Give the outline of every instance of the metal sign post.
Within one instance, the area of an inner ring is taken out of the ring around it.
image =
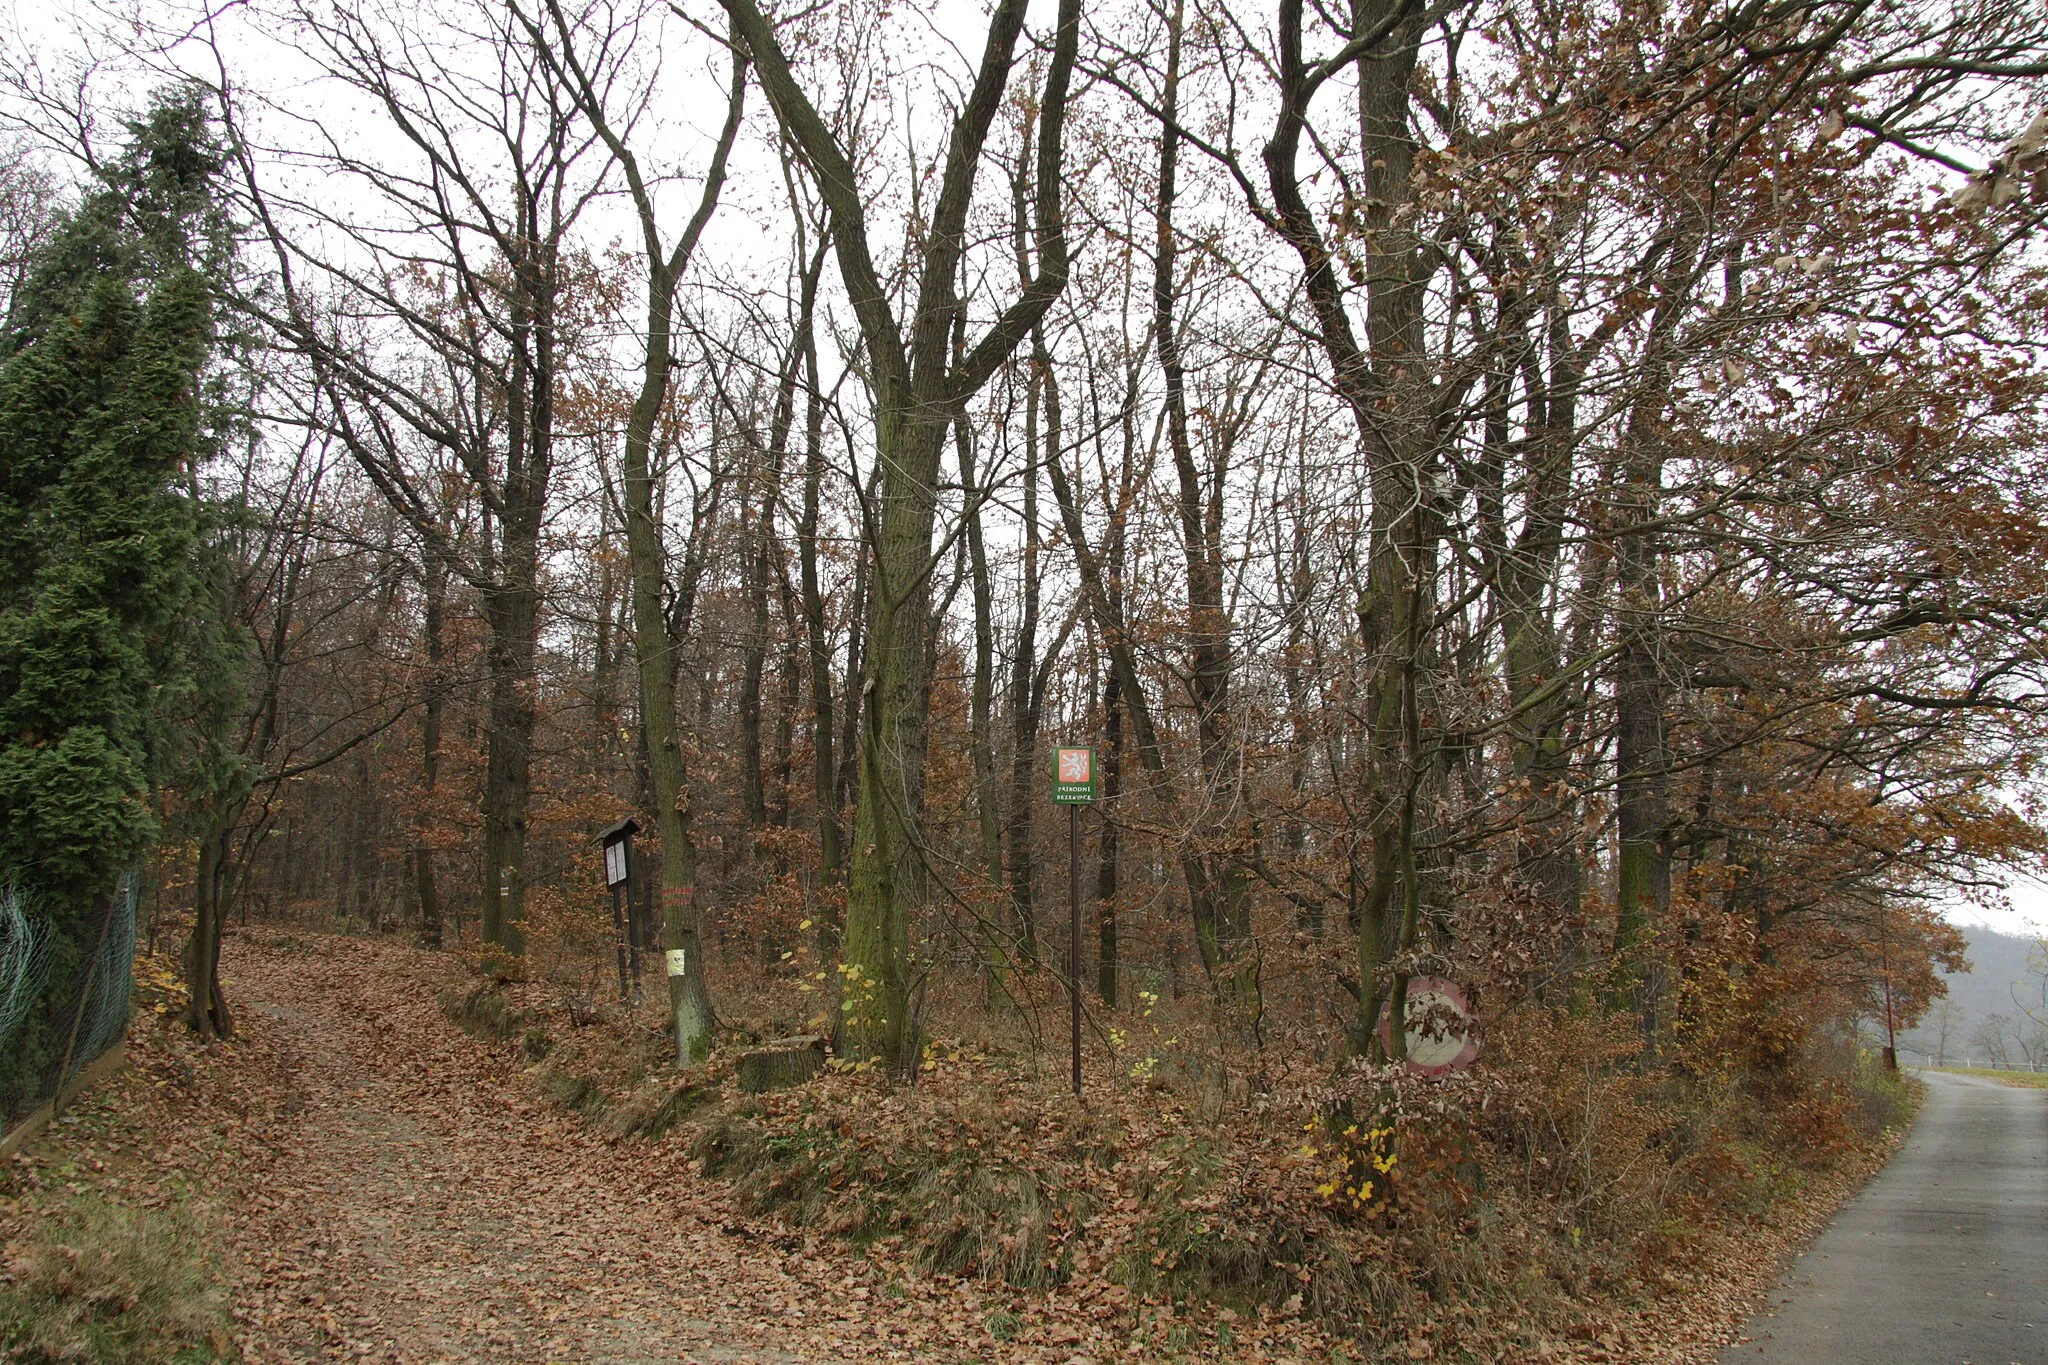
[[[1887,1038],[1883,1054],[1884,1069],[1891,1072],[1898,1071],[1896,1038],[1888,953],[1887,928],[1888,914],[1880,910],[1879,930]]]
[[[639,828],[636,820],[628,817],[600,832],[598,837],[603,847],[605,880],[611,892],[620,997],[622,1001],[630,998],[638,978],[638,944],[631,943],[631,978],[629,982],[629,943],[623,899],[631,879],[631,837]]]
[[[1071,1078],[1074,1095],[1081,1095],[1081,1004],[1079,984],[1081,965],[1080,852],[1078,817],[1080,807],[1096,800],[1096,781],[1091,748],[1062,746],[1056,749],[1052,798],[1055,804],[1067,804],[1070,814],[1070,915],[1069,978],[1071,1041]]]

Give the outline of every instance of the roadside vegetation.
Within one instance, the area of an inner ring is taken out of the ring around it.
[[[1900,1140],[1916,1106],[1912,1085],[1852,1041],[1759,1022],[1724,980],[1695,983],[1684,1051],[1648,1060],[1632,1017],[1592,995],[1554,1006],[1532,1000],[1490,1023],[1485,1059],[1469,1073],[1428,1081],[1385,1066],[1305,1066],[1182,1041],[1209,1034],[1203,1002],[1152,1001],[1137,1017],[1150,1046],[1092,1038],[1081,1103],[1067,1093],[1064,1070],[1030,1045],[1027,1013],[973,1013],[974,1033],[928,1039],[914,1076],[843,1062],[803,1087],[751,1095],[732,1074],[739,1053],[802,1022],[799,1014],[727,1015],[720,1046],[703,1065],[678,1071],[665,1053],[658,1009],[581,1011],[563,982],[502,983],[488,976],[459,977],[439,993],[443,1013],[525,1070],[527,1085],[616,1140],[679,1145],[700,1173],[729,1186],[742,1208],[800,1235],[820,1234],[854,1255],[879,1250],[923,1274],[1027,1294],[1060,1291],[1128,1319],[1149,1351],[1230,1339],[1233,1321],[1291,1321],[1370,1356],[1426,1349],[1446,1359],[1521,1359],[1624,1338],[1645,1354],[1710,1330],[1744,1298],[1727,1287],[1731,1261],[1766,1277],[1793,1237],[1857,1184]],[[804,995],[786,987],[785,1008],[800,1011]]]

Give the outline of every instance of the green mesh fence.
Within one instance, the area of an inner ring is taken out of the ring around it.
[[[28,895],[11,884],[0,887],[0,1055],[8,1055],[47,983],[51,963],[49,922],[31,915]]]
[[[140,897],[140,878],[132,871],[124,875],[116,894],[115,912],[110,919],[100,949],[90,991],[82,1003],[75,1057],[72,1064],[72,1074],[123,1038],[129,1018],[133,987],[132,967],[136,941],[136,913]],[[68,1083],[70,1076],[66,1074],[58,1084]]]
[[[0,888],[0,1074],[0,1118],[8,1128],[52,1098],[87,1066],[123,1038],[130,1013],[140,874],[132,869],[123,876],[104,913],[87,921],[85,941],[66,944],[60,937],[60,927],[31,894],[10,883]],[[72,964],[58,981],[59,962]]]

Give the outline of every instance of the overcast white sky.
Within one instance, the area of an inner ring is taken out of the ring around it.
[[[1947,907],[1948,918],[1957,923],[1984,926],[2006,934],[2041,937],[2048,936],[2048,886],[2036,877],[2014,874],[2009,881],[2008,894],[2011,904],[2010,910],[1984,908],[1976,905],[1960,904]]]

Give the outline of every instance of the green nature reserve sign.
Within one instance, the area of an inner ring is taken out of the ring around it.
[[[1096,800],[1096,782],[1092,747],[1058,747],[1055,752],[1052,800],[1057,804],[1090,804]]]

